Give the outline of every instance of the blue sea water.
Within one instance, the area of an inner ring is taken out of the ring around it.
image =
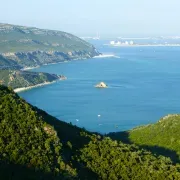
[[[77,126],[84,127],[88,130],[104,133],[128,130],[140,125],[143,125],[155,122],[165,115],[172,113],[180,113],[180,47],[113,47],[103,46],[103,42],[100,41],[95,45],[99,51],[105,54],[112,54],[116,57],[102,58],[94,58],[86,60],[81,60],[44,66],[32,71],[37,71],[62,74],[68,77],[68,80],[64,81],[59,81],[50,85],[33,89],[19,93],[20,96],[24,98],[30,103],[46,111],[50,114],[66,122],[71,122]],[[110,86],[106,89],[98,89],[94,87],[99,81],[103,81]]]

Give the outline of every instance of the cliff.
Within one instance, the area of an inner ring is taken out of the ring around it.
[[[101,54],[92,45],[85,41],[71,34],[64,32],[51,30],[41,29],[36,28],[32,27],[19,26],[7,24],[0,24],[0,68],[5,68],[15,66],[15,67],[19,66],[23,67],[36,66],[51,63],[55,63],[63,61],[69,61],[75,59],[81,59],[88,58]]]
[[[11,86],[13,89],[18,88],[35,86],[43,83],[47,83],[52,82],[59,79],[59,76],[57,75],[45,73],[33,73],[31,72],[19,71],[23,68],[40,66],[45,64],[56,63],[66,61],[70,61],[76,59],[80,59],[89,58],[100,54],[92,45],[85,41],[71,34],[64,32],[51,30],[41,29],[36,28],[32,27],[19,26],[7,24],[0,24],[0,83],[7,86]]]

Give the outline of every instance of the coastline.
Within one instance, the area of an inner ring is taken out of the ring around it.
[[[104,44],[104,46],[117,47],[179,47],[180,45],[180,44],[147,44],[145,45],[146,44],[139,45],[141,44],[137,45],[139,44],[135,45],[137,44],[133,45],[116,45]]]
[[[103,58],[114,57],[114,55],[112,54],[101,54],[97,56],[92,57],[95,58]]]
[[[92,57],[95,59],[102,58],[110,58],[111,57],[115,58],[119,58],[121,57],[111,54],[102,54],[100,55]]]
[[[101,56],[101,54],[99,55],[87,58],[77,58],[69,60],[64,60],[59,62],[47,63],[37,66],[23,67],[25,68],[19,69],[22,71],[26,71],[38,68],[42,66],[52,65],[56,64],[67,63],[73,61],[84,60],[92,58],[99,58],[97,57]],[[102,56],[103,58],[103,55]]]
[[[24,71],[34,69],[41,67],[39,66],[36,66],[32,67],[25,67],[19,70]]]
[[[60,80],[64,80],[60,78],[56,80],[55,81],[42,83],[36,85],[25,87],[18,88],[14,89],[14,92],[18,93],[19,92],[25,91],[35,88],[51,84],[56,82]],[[27,71],[33,69],[35,69],[41,67],[41,66],[33,66],[35,67],[26,67],[21,69],[21,71]],[[44,66],[57,64],[70,62],[67,60],[63,61],[54,63],[43,64],[42,66]],[[79,58],[75,59],[72,59],[76,61],[78,60],[81,60],[90,59],[88,58]],[[95,58],[98,58],[100,56],[102,56],[104,55],[100,55],[98,56],[95,56],[91,58],[97,57]]]
[[[15,91],[16,93],[24,91],[29,90],[33,88],[35,88],[47,85],[52,84],[58,81],[59,80],[61,79],[58,79],[58,80],[50,82],[47,82],[39,84],[32,86],[25,87],[19,88],[14,89],[14,93]]]

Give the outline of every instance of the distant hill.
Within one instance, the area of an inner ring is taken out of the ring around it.
[[[179,165],[173,165],[170,159],[162,156],[157,156],[145,150],[141,149],[135,145],[130,145],[115,141],[101,135],[91,133],[83,129],[61,121],[41,110],[29,104],[21,98],[9,88],[0,85],[0,178],[5,179],[19,180],[30,179],[38,180],[41,179],[46,180],[67,179],[93,180],[100,179],[106,180],[133,179],[141,180],[154,179],[169,179],[180,180],[180,172]]]
[[[14,65],[12,66],[18,65],[22,67],[42,65],[44,64],[53,63],[59,62],[67,60],[87,58],[99,55],[99,53],[92,45],[85,41],[71,34],[65,32],[57,31],[42,29],[31,27],[20,26],[7,24],[0,24],[0,68]]]
[[[27,87],[33,86],[45,83],[49,83],[60,79],[62,77],[55,74],[44,73],[34,72],[27,71],[11,70],[0,70],[0,84],[7,86],[9,86],[13,88],[13,89]]]
[[[58,79],[60,77],[57,75],[45,73],[35,73],[23,71],[19,71],[23,68],[30,67],[34,67],[46,64],[52,63],[56,63],[66,61],[70,61],[74,59],[78,59],[89,58],[100,54],[92,45],[85,41],[75,36],[65,32],[49,30],[41,29],[30,27],[20,26],[0,23],[0,83],[7,86],[11,86],[13,89],[18,88],[32,86],[37,85],[43,83],[51,82]]]

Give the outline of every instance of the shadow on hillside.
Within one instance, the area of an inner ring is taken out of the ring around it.
[[[97,174],[93,172],[88,168],[84,166],[75,160],[74,160],[71,158],[77,156],[79,152],[77,151],[79,150],[89,143],[91,139],[88,136],[82,135],[82,132],[87,134],[88,135],[92,134],[83,128],[80,128],[76,126],[62,121],[50,115],[44,111],[39,109],[36,107],[34,107],[35,112],[36,111],[42,116],[44,121],[54,127],[60,140],[63,145],[62,151],[63,149],[62,156],[65,163],[70,164],[72,163],[73,167],[77,169],[78,175],[80,179],[89,179],[94,180],[92,179],[97,179]],[[101,135],[97,133],[96,133],[96,135]],[[69,141],[71,145],[69,147]]]
[[[66,144],[69,140],[72,144],[72,146],[74,145],[73,149],[74,148],[81,148],[90,141],[90,138],[82,136],[81,137],[81,132],[83,131],[88,133],[89,134],[86,130],[62,121],[50,115],[44,111],[39,109],[35,107],[35,111],[37,111],[43,118],[43,120],[49,124],[54,127],[58,134],[58,136],[63,144]]]
[[[41,171],[34,170],[36,169],[29,168],[25,166],[14,164],[11,163],[7,161],[0,161],[0,179],[5,180],[50,180],[61,179],[62,177],[62,175],[56,176],[55,178],[54,174],[50,173],[46,173]]]
[[[106,135],[107,136],[112,138],[110,139],[117,140],[118,140],[126,144],[132,144],[132,143],[129,138],[129,133],[125,131],[121,131],[123,132],[113,132]]]
[[[174,163],[180,163],[180,160],[176,152],[175,151],[164,148],[163,147],[155,146],[142,145],[140,146],[139,147],[147,150],[153,153],[153,154],[160,155],[167,157],[169,157],[172,161]]]
[[[69,174],[67,174],[67,171],[65,174],[59,173],[58,174],[48,173],[30,168],[26,166],[21,165],[13,164],[9,162],[0,161],[0,179],[3,180],[64,180],[76,180],[80,179],[87,180],[96,180],[97,178],[97,176],[90,176],[90,174],[86,177],[87,176],[81,177],[82,176],[77,177],[73,177]]]
[[[172,150],[164,148],[164,147],[155,146],[143,145],[139,145],[137,144],[138,147],[142,148],[151,152],[154,154],[159,155],[157,156],[161,155],[167,157],[169,157],[173,163],[180,163],[180,160],[176,152]],[[107,136],[111,137],[114,140],[118,140],[124,143],[129,144],[135,144],[130,140],[129,136],[129,132],[125,132],[127,131],[124,132],[110,133],[105,136]]]

